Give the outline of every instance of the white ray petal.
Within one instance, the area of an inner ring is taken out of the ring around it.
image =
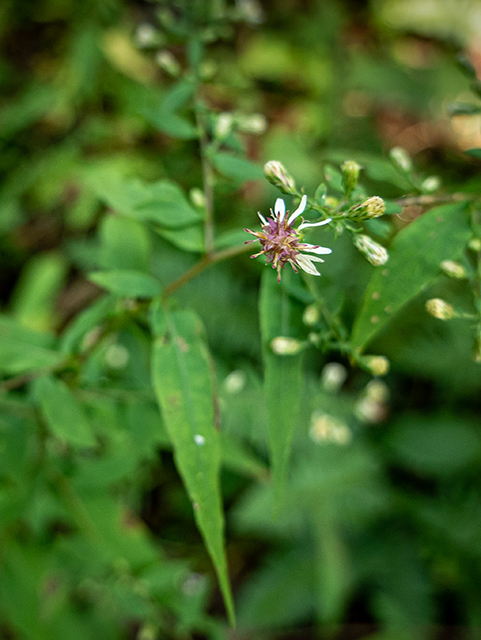
[[[299,224],[298,230],[301,230],[308,227],[313,227],[322,226],[332,221],[329,217],[328,219],[314,223],[305,222],[300,225]]]
[[[319,276],[321,275],[317,270],[309,257],[300,253],[296,258],[297,264],[306,272],[312,275]]]
[[[284,218],[286,209],[284,200],[280,198],[278,198],[275,203],[275,211],[276,217],[281,221],[281,223]]]
[[[301,250],[316,254],[325,255],[332,253],[332,249],[320,246],[318,246],[306,243],[303,243],[298,245]]]
[[[326,262],[323,259],[316,256],[307,255],[309,256],[305,256],[312,262]]]
[[[302,214],[305,209],[307,201],[307,195],[303,195],[300,203],[298,207],[291,215],[288,220],[288,225],[292,224],[292,223],[298,216]]]
[[[264,226],[268,224],[266,220],[263,215],[259,212],[258,213],[258,217],[259,217],[261,222]]]

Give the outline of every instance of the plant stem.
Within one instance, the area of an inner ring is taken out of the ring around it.
[[[393,201],[401,206],[416,206],[414,205],[427,206],[438,203],[449,202],[472,201],[478,199],[479,196],[472,194],[455,193],[448,195],[424,195],[408,197],[402,197]]]
[[[197,100],[196,111],[196,119],[200,137],[200,150],[205,206],[204,239],[206,256],[212,255],[214,251],[214,176],[212,166],[208,156],[209,141],[207,135],[204,118],[199,102]]]

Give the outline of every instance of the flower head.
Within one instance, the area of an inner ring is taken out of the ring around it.
[[[279,283],[281,275],[281,270],[288,262],[292,267],[297,274],[298,267],[311,275],[320,276],[313,262],[325,262],[318,256],[332,253],[331,249],[302,242],[302,230],[308,227],[323,226],[332,220],[328,219],[315,223],[303,222],[295,229],[293,223],[304,211],[308,197],[304,195],[298,208],[288,218],[284,202],[280,197],[276,200],[274,211],[267,220],[259,213],[262,231],[258,232],[247,229],[244,230],[256,237],[261,243],[262,250],[250,257],[254,258],[262,255],[266,255],[266,264],[271,264],[273,268],[277,270]],[[254,239],[246,242],[255,242]]]

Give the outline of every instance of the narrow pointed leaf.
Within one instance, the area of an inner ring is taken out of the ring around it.
[[[224,543],[224,520],[219,476],[221,463],[219,434],[215,425],[211,369],[208,352],[202,336],[203,328],[197,316],[192,311],[180,311],[172,312],[156,307],[152,315],[154,332],[156,336],[153,348],[152,373],[154,388],[167,430],[173,446],[176,464],[193,505],[195,517],[216,570],[230,621],[234,625],[234,610],[227,570],[227,564]]]
[[[64,442],[74,446],[89,447],[94,446],[96,442],[90,424],[83,408],[66,384],[62,381],[51,376],[46,376],[35,380],[34,385],[34,393],[49,428],[54,435]]]
[[[471,234],[467,204],[462,202],[434,208],[413,222],[396,236],[389,250],[389,260],[385,265],[376,269],[366,290],[362,306],[354,325],[352,340],[353,347],[361,350],[386,324],[401,307],[418,294],[440,273],[439,265],[443,260],[456,259],[464,248]]]
[[[119,270],[101,271],[90,273],[89,277],[94,283],[116,295],[123,297],[151,298],[160,292],[160,283],[152,276],[138,271],[126,269],[117,269]]]
[[[302,354],[279,356],[273,352],[270,345],[275,337],[293,337],[293,322],[294,310],[287,292],[277,281],[276,273],[270,269],[263,272],[260,297],[260,320],[263,348],[265,393],[268,411],[268,432],[273,481],[276,498],[276,509],[278,509],[284,491],[293,434],[298,419],[302,386]],[[284,280],[289,277],[287,272],[283,276]]]

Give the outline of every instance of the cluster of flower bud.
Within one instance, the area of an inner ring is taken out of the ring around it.
[[[388,412],[389,389],[385,383],[379,380],[372,380],[367,385],[363,393],[355,405],[354,412],[357,418],[363,422],[375,424],[379,424],[386,419]]]
[[[360,251],[373,266],[382,266],[388,261],[389,255],[386,249],[367,235],[359,234],[355,234],[353,239],[355,247]]]
[[[348,217],[353,220],[360,221],[376,218],[382,216],[385,212],[386,208],[384,200],[378,196],[372,196],[363,202],[351,208],[348,212]]]
[[[455,310],[453,306],[442,299],[438,298],[434,298],[428,300],[425,305],[425,307],[428,313],[435,318],[442,320],[448,320],[452,319],[457,316]]]
[[[296,194],[296,187],[294,179],[287,171],[281,162],[273,160],[267,162],[264,166],[264,174],[268,181],[276,187],[283,193],[292,195]]]
[[[331,443],[342,445],[348,445],[352,438],[352,433],[350,428],[342,420],[330,415],[315,411],[312,416],[309,434],[312,440],[318,444]]]

